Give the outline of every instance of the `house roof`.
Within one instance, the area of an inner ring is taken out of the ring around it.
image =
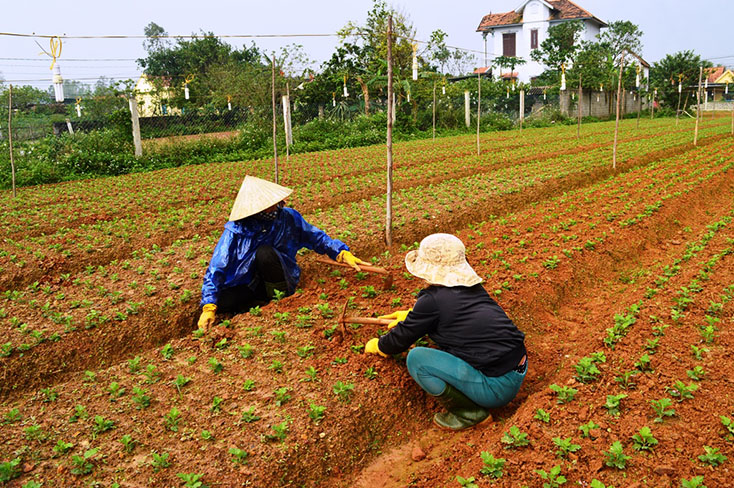
[[[561,21],[583,19],[592,19],[604,27],[608,25],[590,13],[569,0],[539,0],[552,9],[548,21]],[[519,24],[523,23],[523,14],[525,6],[530,0],[526,0],[522,5],[515,10],[510,12],[485,15],[481,21],[477,29],[478,32],[486,31],[496,27]]]
[[[705,69],[706,77],[709,83],[714,83],[723,75],[726,70],[725,66],[719,66],[717,67],[709,68]]]

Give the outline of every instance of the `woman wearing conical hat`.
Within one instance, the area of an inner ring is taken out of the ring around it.
[[[504,406],[515,397],[527,372],[527,357],[523,334],[481,285],[481,279],[466,260],[464,246],[460,239],[450,234],[433,234],[423,239],[418,250],[407,253],[405,263],[407,270],[415,276],[423,279],[430,285],[419,292],[415,306],[408,311],[399,311],[382,318],[395,319],[388,326],[389,332],[381,337],[372,339],[365,345],[365,353],[385,356],[403,352],[426,334],[437,344],[439,348],[416,347],[410,350],[406,360],[408,372],[423,389],[442,403],[448,411],[434,415],[434,423],[446,430],[461,430],[491,419],[489,409]]]
[[[296,261],[296,252],[302,248],[307,248],[349,265],[359,270],[359,264],[367,264],[351,254],[347,245],[339,240],[331,239],[326,233],[305,221],[298,211],[284,206],[284,199],[292,193],[291,189],[249,175],[244,178],[223,233],[215,249],[203,282],[201,303],[202,311],[198,324],[200,329],[206,330],[213,325],[217,311],[238,313],[246,311],[256,304],[266,302],[275,297],[276,291],[288,295],[293,294],[300,279],[300,270]]]

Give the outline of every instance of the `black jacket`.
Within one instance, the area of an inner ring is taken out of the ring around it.
[[[430,286],[420,292],[413,309],[404,320],[379,339],[379,350],[386,354],[397,354],[406,350],[417,340],[427,334],[442,350],[462,359],[486,375],[495,377],[503,375],[516,367],[526,353],[524,342],[524,334],[516,327],[503,310],[489,295],[480,283],[471,287],[454,287]]]

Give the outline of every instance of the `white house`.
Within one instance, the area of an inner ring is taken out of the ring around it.
[[[516,68],[515,73],[506,73],[505,77],[517,77],[519,81],[528,82],[532,78],[541,74],[547,67],[532,60],[530,56],[531,51],[540,47],[541,43],[546,39],[549,28],[560,23],[575,20],[581,20],[585,27],[580,40],[594,41],[602,28],[607,27],[607,24],[590,13],[569,0],[524,0],[520,6],[513,11],[502,13],[490,13],[481,20],[476,32],[481,32],[485,42],[485,50],[489,60],[502,55],[522,58],[526,63]]]

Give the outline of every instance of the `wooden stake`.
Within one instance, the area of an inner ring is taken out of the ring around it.
[[[477,117],[477,134],[476,138],[477,146],[477,155],[480,156],[480,142],[479,138],[480,130],[480,126],[481,104],[481,73],[478,73],[478,94]]]
[[[580,133],[582,114],[582,76],[580,72],[579,75],[578,99],[577,103],[578,107],[577,134],[577,139],[580,139]]]
[[[524,88],[520,90],[519,94],[520,98],[519,116],[520,118],[520,130],[522,133],[524,122],[525,100],[525,95]]]
[[[12,189],[12,194],[14,199],[16,196],[15,175],[14,158],[12,136],[12,85],[9,85],[9,90],[8,95],[9,103],[8,126],[8,136],[10,156],[11,169]]]
[[[436,130],[436,82],[434,78],[433,85],[433,139],[435,142]]]
[[[639,129],[641,113],[641,94],[639,88],[637,92],[638,103],[638,107],[637,124],[637,129]]]
[[[393,114],[395,109],[393,99],[393,82],[392,49],[393,23],[392,14],[388,18],[387,45],[387,97],[388,101],[387,128],[387,184],[386,207],[386,218],[385,241],[389,248],[392,244],[392,190],[393,184],[392,180],[393,166],[392,141],[393,121]]]
[[[697,144],[698,133],[699,123],[699,119],[702,115],[700,103],[701,101],[701,84],[703,67],[701,65],[700,69],[698,85],[697,92],[697,114],[695,126],[694,137],[694,146],[698,145]]]
[[[620,67],[618,83],[618,88],[616,108],[616,117],[615,130],[613,150],[613,169],[616,169],[616,163],[617,149],[618,137],[620,114],[620,106],[622,95],[622,77],[624,62],[625,53],[623,51],[620,61]]]
[[[277,139],[276,116],[276,108],[275,85],[275,58],[273,52],[271,60],[271,82],[272,104],[273,141],[274,163],[275,183],[279,184],[279,179],[278,154],[277,149]]]

